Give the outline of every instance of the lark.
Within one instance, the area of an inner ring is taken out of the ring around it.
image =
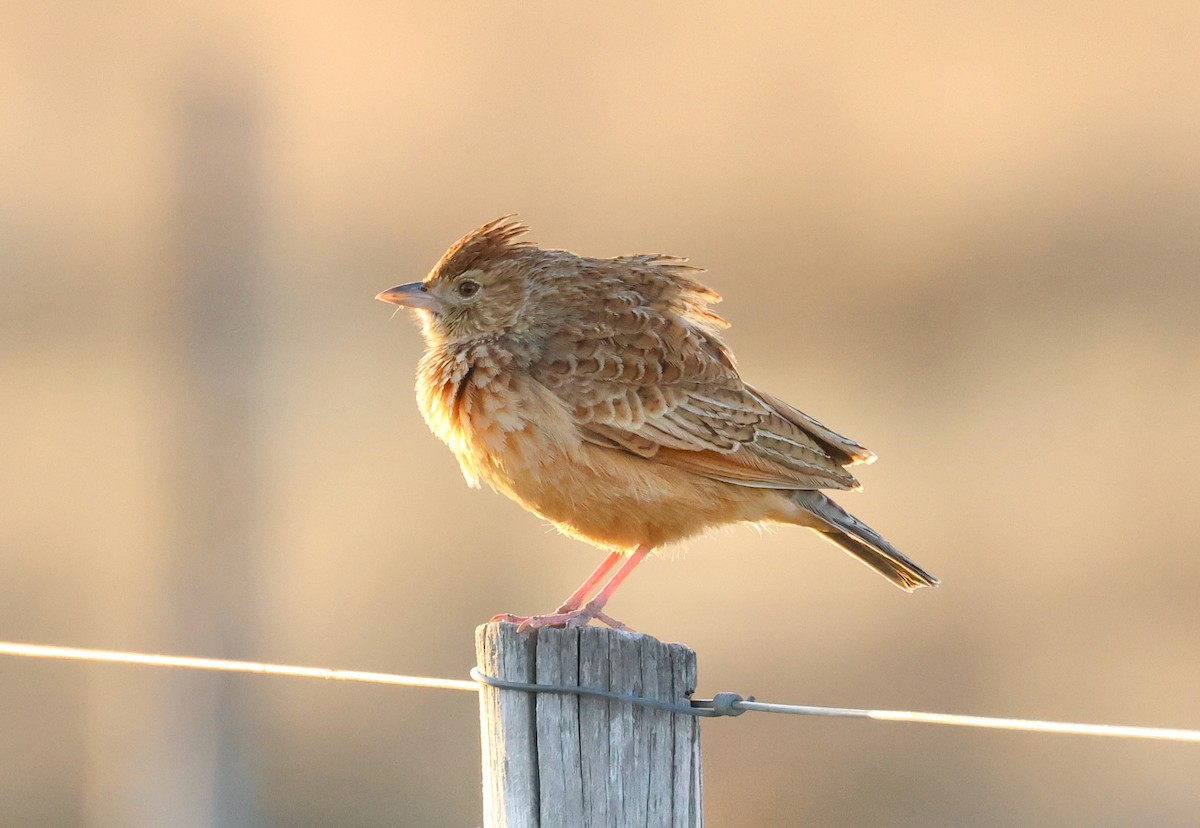
[[[452,245],[424,280],[384,290],[376,299],[416,311],[427,347],[418,369],[417,398],[426,423],[455,455],[470,486],[485,482],[566,534],[611,551],[597,569],[553,613],[531,616],[501,615],[526,630],[549,626],[580,626],[594,620],[624,629],[605,609],[614,592],[652,549],[691,537],[711,527],[738,522],[774,522],[808,527],[908,592],[939,581],[822,492],[861,489],[848,467],[874,462],[875,454],[743,379],[720,333],[728,324],[709,308],[721,297],[697,280],[699,269],[668,255],[637,255],[603,259],[540,248],[522,239],[528,228],[507,216],[479,227]]]

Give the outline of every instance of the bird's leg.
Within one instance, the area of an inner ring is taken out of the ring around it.
[[[651,550],[650,546],[639,546],[593,599],[583,606],[569,609],[560,608],[557,612],[545,615],[525,617],[510,615],[498,615],[491,620],[518,623],[521,633],[546,627],[582,627],[594,619],[616,629],[629,629],[626,625],[603,612],[603,608],[614,592]],[[621,553],[614,552],[568,600],[564,607],[576,600],[580,600],[616,563]]]
[[[584,600],[600,581],[620,560],[622,556],[620,550],[613,550],[588,577],[579,588],[568,597],[555,611],[554,615],[565,615],[579,609]],[[511,623],[524,624],[532,619],[551,617],[549,616],[520,616],[512,614],[500,614],[493,617],[490,621],[497,622],[501,621]]]
[[[647,555],[651,550],[651,546],[641,545],[637,549],[605,585],[596,596],[579,611],[581,615],[587,615],[584,625],[590,618],[595,618],[615,628],[625,628],[625,625],[601,612],[607,602],[620,585]]]
[[[613,550],[588,577],[578,589],[556,609],[556,613],[565,613],[574,611],[582,605],[584,600],[601,580],[620,560],[622,556],[619,550]]]

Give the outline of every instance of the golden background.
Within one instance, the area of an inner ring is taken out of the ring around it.
[[[590,255],[671,252],[708,268],[745,376],[881,454],[861,475],[868,491],[839,499],[943,580],[941,589],[906,596],[804,530],[716,532],[640,569],[614,600],[613,613],[640,629],[699,651],[702,696],[729,689],[769,700],[1200,728],[1200,15],[1194,2],[601,4],[11,3],[0,18],[0,638],[459,677],[472,665],[472,628],[493,613],[549,611],[603,555],[551,532],[500,496],[466,490],[452,457],[423,427],[411,392],[421,338],[373,294],[424,274],[451,241],[483,221],[518,211],[540,243]],[[476,826],[480,819],[476,702],[465,693],[0,659],[0,824],[18,826]],[[704,724],[707,813],[711,826],[1184,825],[1200,819],[1200,753],[1195,746],[752,715]]]

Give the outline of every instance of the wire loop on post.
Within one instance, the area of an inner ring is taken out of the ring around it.
[[[715,717],[723,715],[737,715],[737,713],[723,713],[712,709],[693,706],[712,703],[696,701],[689,705],[678,704],[612,691],[575,685],[526,683],[507,680],[487,675],[477,668],[472,668],[470,672],[471,677],[481,684],[502,689],[526,692],[584,696],[622,702],[671,713],[701,717]]]

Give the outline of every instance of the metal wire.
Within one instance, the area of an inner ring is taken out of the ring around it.
[[[7,655],[51,659],[60,659],[219,671],[252,673],[333,680],[468,691],[478,691],[479,685],[473,681],[298,666],[220,659],[174,656],[80,648],[0,642],[0,655]]]
[[[503,689],[535,693],[566,695],[573,695],[611,700],[668,712],[699,717],[711,717],[722,715],[714,711],[698,708],[688,704],[679,704],[595,688],[582,687],[577,685],[533,684],[503,679],[485,674],[477,668],[472,668],[470,675],[480,684]]]
[[[688,706],[603,689],[554,684],[532,684],[505,680],[484,674],[476,668],[471,671],[472,681],[220,659],[174,656],[82,648],[0,642],[0,655],[248,673],[478,692],[484,685],[518,692],[570,694],[632,704],[671,713],[707,718],[736,716],[749,712],[860,719],[1104,737],[1200,743],[1200,730],[1066,722],[962,715],[928,712],[792,705],[763,702],[734,693],[719,693],[712,699],[695,699]]]
[[[566,693],[598,697],[700,717],[738,716],[745,712],[757,712],[809,716],[867,719],[881,721],[919,723],[1032,732],[1191,742],[1200,742],[1200,730],[1080,723],[963,715],[912,711],[826,707],[759,702],[752,697],[745,698],[735,693],[719,693],[712,699],[693,699],[690,707],[614,692],[564,685],[532,684],[502,680],[482,674],[478,669],[473,669],[470,674],[477,680],[492,686],[529,692]]]
[[[1083,723],[962,715],[912,711],[863,709],[776,704],[748,700],[735,703],[738,708],[748,711],[797,715],[870,719],[878,721],[905,722],[1033,732],[1188,742],[1200,743],[1200,730]]]

